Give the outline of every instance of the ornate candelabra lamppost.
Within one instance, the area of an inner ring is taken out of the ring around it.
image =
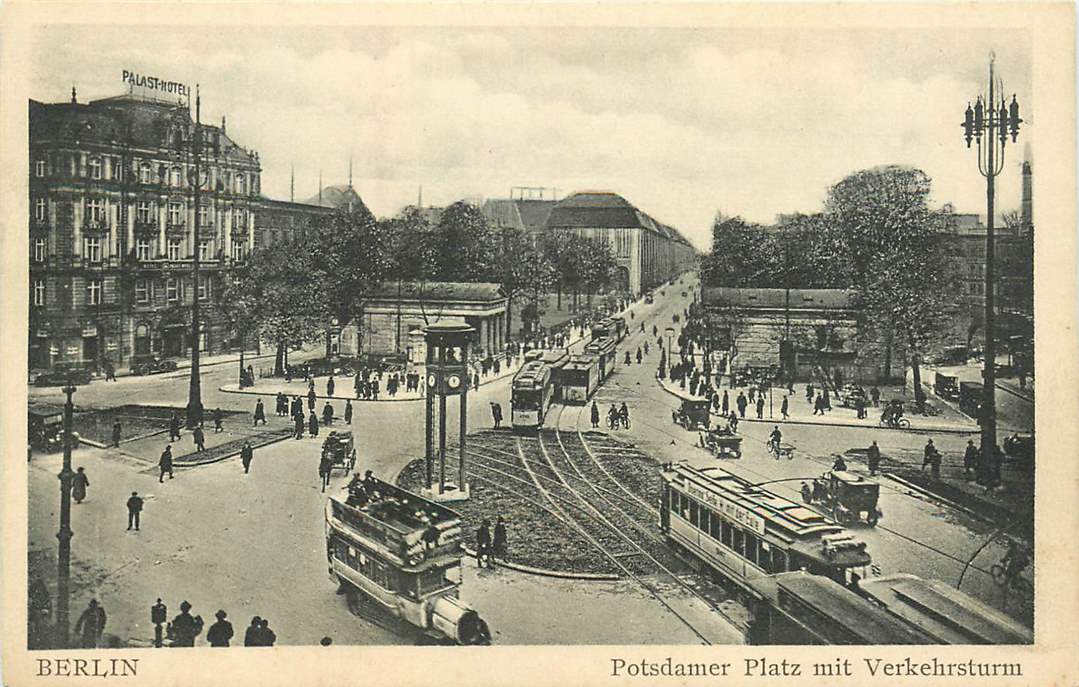
[[[1002,97],[1003,86],[994,76],[995,54],[990,54],[987,95],[979,95],[972,107],[969,102],[962,125],[966,144],[969,149],[973,140],[977,145],[979,171],[986,180],[987,215],[986,226],[985,284],[983,393],[984,398],[979,418],[981,429],[981,465],[978,470],[980,481],[993,480],[998,477],[989,473],[995,463],[996,440],[995,369],[995,291],[994,207],[995,179],[1003,169],[1005,147],[1009,136],[1015,142],[1022,122],[1016,97],[1012,96],[1010,104]],[[999,109],[995,104],[1000,96]]]
[[[459,320],[444,320],[428,325],[425,329],[426,357],[426,378],[425,449],[427,494],[433,499],[446,501],[467,499],[469,494],[466,476],[467,395],[469,383],[468,350],[476,329]],[[448,483],[446,478],[447,420],[447,396],[459,396],[458,484]],[[436,459],[439,467],[437,491],[434,485],[434,467]]]

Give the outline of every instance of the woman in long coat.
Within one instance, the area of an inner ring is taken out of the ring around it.
[[[86,497],[89,482],[83,467],[80,466],[75,474],[72,485],[72,497],[76,503],[81,503]]]

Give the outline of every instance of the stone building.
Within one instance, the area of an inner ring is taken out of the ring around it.
[[[422,329],[427,324],[449,318],[463,320],[476,330],[473,346],[476,352],[496,353],[504,349],[505,339],[507,299],[496,283],[416,282],[386,282],[378,292],[364,302],[361,325],[364,335],[361,341],[356,323],[343,328],[340,334],[340,354],[344,356],[408,354],[422,339]],[[413,355],[423,355],[414,349]]]

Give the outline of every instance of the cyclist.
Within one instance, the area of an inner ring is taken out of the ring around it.
[[[1005,572],[1005,578],[1009,584],[1013,585],[1023,571],[1030,563],[1030,558],[1024,547],[1012,540],[1009,545],[1008,550],[1000,562]]]
[[[608,413],[608,425],[610,429],[616,429],[618,426],[620,418],[619,416],[619,412],[616,406],[612,403]]]
[[[629,411],[627,406],[625,402],[623,402],[618,412],[618,417],[624,428],[628,429],[630,425]]]
[[[769,436],[769,442],[768,444],[769,452],[774,453],[777,460],[779,459],[782,434],[778,426],[774,426],[773,430]]]

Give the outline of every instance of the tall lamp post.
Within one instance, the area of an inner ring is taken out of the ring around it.
[[[57,534],[58,542],[58,559],[56,622],[56,648],[67,648],[69,639],[70,563],[71,541],[73,534],[70,525],[72,484],[74,475],[71,465],[73,410],[72,396],[76,390],[69,380],[63,390],[66,396],[63,417],[63,457],[62,468],[59,474],[61,489],[60,512],[60,522]]]
[[[995,479],[989,475],[991,466],[995,464],[996,438],[995,375],[995,292],[994,207],[995,179],[1003,169],[1004,151],[1009,133],[1013,144],[1016,140],[1020,126],[1019,107],[1014,94],[1009,105],[1000,94],[1003,90],[1002,84],[998,84],[994,76],[995,53],[990,53],[988,79],[988,95],[979,95],[973,107],[968,103],[963,123],[964,137],[969,149],[973,139],[977,144],[979,171],[986,180],[987,215],[985,285],[983,394],[984,398],[980,415],[982,463],[980,472],[983,479]],[[1001,97],[999,106],[996,110],[997,97]]]
[[[196,106],[196,119],[192,143],[194,162],[194,180],[193,185],[195,227],[194,234],[193,285],[191,340],[191,362],[189,388],[189,398],[186,411],[188,428],[193,428],[202,424],[203,408],[201,400],[200,357],[200,306],[199,302],[200,254],[199,209],[201,198],[201,187],[203,182],[200,166],[201,142],[200,99],[197,85]]]

